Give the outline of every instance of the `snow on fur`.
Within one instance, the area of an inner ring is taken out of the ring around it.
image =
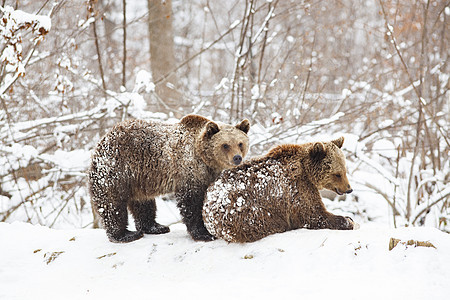
[[[233,241],[235,238],[229,229],[218,232],[216,230],[220,217],[216,214],[219,212],[226,221],[235,222],[239,219],[244,219],[253,227],[262,229],[263,225],[260,218],[263,213],[270,215],[270,212],[266,212],[264,208],[264,203],[259,203],[250,197],[251,204],[246,204],[245,199],[241,196],[235,199],[230,194],[230,192],[245,196],[248,192],[250,175],[256,180],[250,185],[254,193],[259,194],[263,193],[267,194],[265,200],[280,198],[283,193],[282,187],[288,185],[282,167],[279,163],[273,162],[273,164],[263,167],[256,165],[249,168],[236,170],[232,176],[228,177],[225,183],[221,177],[209,188],[205,198],[204,211],[204,216],[205,226],[213,236],[220,237],[228,241]],[[250,205],[250,215],[247,210],[243,211],[243,207]],[[269,182],[272,189],[267,189]],[[230,170],[223,173],[231,174]]]

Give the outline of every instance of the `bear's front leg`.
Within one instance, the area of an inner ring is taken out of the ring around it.
[[[299,212],[303,217],[305,221],[304,227],[311,229],[322,229],[345,230],[350,230],[357,229],[356,225],[360,226],[350,218],[332,214],[328,211],[323,203],[320,195],[318,191],[310,191],[309,199],[307,196],[303,196],[303,199],[307,199],[308,201],[303,202],[303,204],[299,211]],[[303,191],[307,189],[307,187],[303,187]]]
[[[350,217],[345,217],[336,215],[332,215],[331,212],[332,217],[329,223],[330,223],[330,229],[343,230],[349,230],[358,229],[359,225],[353,221]],[[358,225],[358,228],[356,228],[356,225]]]
[[[177,190],[175,194],[177,201],[177,206],[179,207],[183,222],[186,226],[189,233],[194,240],[199,241],[211,241],[215,239],[208,231],[205,226],[203,221],[202,216],[203,201],[206,190],[203,188],[196,186],[192,184],[187,184],[187,185]]]
[[[335,215],[323,209],[322,211],[314,213],[310,220],[309,229],[323,229],[344,230],[351,230],[359,228],[359,225],[350,218],[337,215]],[[355,226],[358,225],[358,227]]]

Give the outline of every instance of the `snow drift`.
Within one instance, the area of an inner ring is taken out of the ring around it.
[[[414,228],[390,229],[365,225],[360,230],[350,231],[313,230],[301,229],[270,236],[254,243],[242,244],[229,244],[221,240],[210,242],[193,242],[182,224],[172,225],[170,234],[153,236],[147,235],[142,239],[129,244],[113,244],[108,241],[103,230],[86,229],[70,230],[57,230],[42,226],[17,222],[12,224],[0,223],[0,280],[1,284],[0,299],[124,299],[130,296],[137,299],[177,299],[181,298],[212,299],[281,299],[285,297],[294,297],[304,299],[324,299],[331,296],[336,299],[442,299],[450,294],[448,282],[450,275],[450,240],[448,234],[433,228]],[[393,237],[406,241],[410,239],[429,242],[437,248],[408,246],[401,242],[389,252],[389,240]]]

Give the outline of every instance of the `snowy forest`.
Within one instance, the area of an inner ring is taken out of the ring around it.
[[[91,228],[95,225],[86,186],[86,174],[92,149],[106,131],[119,121],[132,118],[173,122],[190,113],[199,114],[217,121],[235,123],[243,118],[250,120],[250,156],[263,154],[276,144],[328,140],[343,134],[349,177],[355,192],[343,199],[330,195],[327,204],[355,217],[361,223],[375,221],[380,218],[393,227],[410,226],[431,226],[450,233],[450,137],[449,133],[450,101],[449,34],[450,4],[449,0],[343,0],[337,1],[309,0],[194,0],[190,1],[168,0],[78,0],[74,1],[30,0],[3,0],[0,10],[0,222],[18,221],[44,225],[53,228]]]

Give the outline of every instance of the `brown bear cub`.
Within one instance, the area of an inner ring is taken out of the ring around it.
[[[334,215],[327,211],[322,201],[319,190],[325,188],[340,194],[352,192],[346,174],[345,158],[341,149],[344,137],[328,142],[307,143],[300,145],[284,145],[278,146],[269,151],[265,156],[253,159],[237,167],[224,171],[218,179],[208,188],[203,209],[203,217],[205,225],[209,232],[216,237],[231,242],[252,242],[272,234],[300,228],[319,229],[325,228],[347,230],[353,229],[356,224],[350,218]]]
[[[155,196],[174,193],[184,223],[193,239],[206,241],[214,239],[205,228],[202,218],[202,208],[204,195],[209,184],[213,182],[223,170],[240,164],[248,149],[248,139],[249,121],[244,120],[235,126],[223,124],[219,124],[197,115],[187,115],[177,124],[169,124],[136,120],[124,121],[114,126],[100,141],[94,151],[88,176],[91,199],[94,210],[99,214],[108,237],[113,242],[130,242],[140,238],[145,234],[159,234],[169,232],[169,228],[155,222],[156,211]],[[136,232],[127,230],[128,220],[127,208],[135,219]]]

